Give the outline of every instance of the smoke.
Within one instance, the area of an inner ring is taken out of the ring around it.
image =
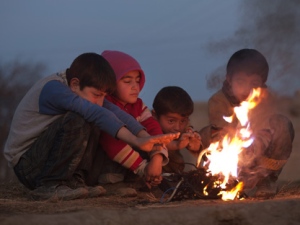
[[[240,3],[240,26],[231,38],[210,43],[208,48],[210,52],[215,53],[227,54],[227,57],[224,61],[224,65],[219,67],[211,74],[207,78],[207,84],[208,88],[213,89],[219,88],[225,77],[225,65],[233,53],[242,48],[254,48],[261,52],[266,58],[270,67],[269,77],[267,83],[282,94],[293,94],[296,90],[300,80],[300,65],[299,61],[300,55],[300,43],[299,39],[300,35],[300,1],[296,0],[287,1],[283,0],[264,1],[258,0],[244,1]]]

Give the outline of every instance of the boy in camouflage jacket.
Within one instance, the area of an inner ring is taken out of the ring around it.
[[[265,84],[267,80],[269,67],[265,58],[261,53],[254,49],[241,49],[233,54],[229,60],[227,66],[227,73],[222,89],[217,92],[209,99],[208,106],[209,118],[210,126],[203,129],[200,133],[204,140],[205,133],[209,133],[212,142],[221,140],[224,135],[235,130],[238,124],[237,117],[230,124],[223,119],[223,115],[227,117],[234,114],[234,107],[239,106],[242,101],[246,100],[253,88],[260,87],[262,91],[260,103],[254,109],[250,110],[249,115],[250,126],[254,136],[254,141],[251,146],[246,149],[240,154],[239,171],[239,180],[243,181],[246,189],[252,189],[256,187],[255,197],[267,197],[275,195],[277,191],[276,181],[291,153],[294,134],[293,126],[289,119],[279,113],[276,107],[275,100]]]

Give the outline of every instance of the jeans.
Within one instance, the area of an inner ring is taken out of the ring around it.
[[[40,186],[50,186],[65,183],[72,179],[73,175],[78,172],[83,175],[87,183],[93,183],[98,174],[101,169],[101,155],[98,154],[98,141],[100,133],[100,130],[92,124],[85,121],[82,117],[77,114],[72,112],[68,112],[50,125],[37,139],[28,151],[22,155],[18,163],[14,168],[15,173],[22,184],[23,183],[28,189],[34,189]]]

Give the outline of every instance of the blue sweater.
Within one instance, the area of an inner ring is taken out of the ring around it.
[[[106,100],[104,102],[103,107],[92,103],[80,97],[71,91],[67,83],[65,72],[54,74],[40,80],[28,91],[19,104],[15,112],[8,137],[4,149],[4,154],[10,166],[15,166],[18,162],[20,157],[31,147],[34,142],[49,125],[67,112],[72,111],[77,113],[83,117],[88,122],[92,122],[102,130],[115,137],[120,128],[126,125],[129,130],[135,135],[144,128],[133,117],[122,110],[118,107]]]

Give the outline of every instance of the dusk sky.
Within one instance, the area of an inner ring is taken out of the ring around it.
[[[235,0],[210,0],[205,1],[191,0],[187,1],[177,0],[153,0],[149,1],[119,0],[93,0],[82,1],[76,0],[30,0],[26,1],[2,0],[0,6],[0,27],[1,31],[0,42],[1,53],[0,58],[0,63],[6,63],[16,60],[33,63],[41,62],[48,66],[44,76],[63,70],[68,67],[77,56],[86,52],[95,52],[100,54],[105,50],[118,50],[128,53],[139,61],[146,75],[146,82],[140,96],[151,109],[154,95],[164,86],[175,85],[184,88],[191,96],[194,101],[206,101],[215,90],[208,90],[206,83],[207,77],[215,70],[226,63],[231,55],[238,49],[233,47],[221,49],[216,53],[210,47],[214,42],[218,42],[234,36],[241,23],[241,1]]]

